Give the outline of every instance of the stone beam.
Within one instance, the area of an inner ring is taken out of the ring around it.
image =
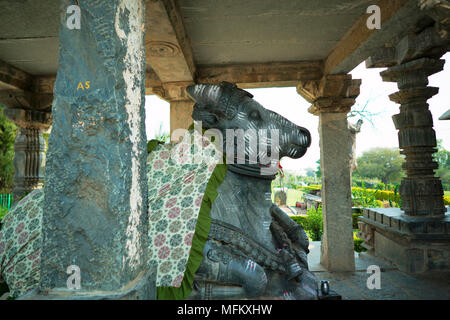
[[[0,60],[0,90],[28,90],[32,83],[32,77],[31,75]]]
[[[26,109],[43,111],[47,112],[51,112],[51,108],[53,100],[53,86],[55,81],[55,77],[34,77],[29,90],[13,89],[0,89],[0,103],[4,104],[7,108],[20,109]]]
[[[352,79],[352,76],[348,74],[342,74],[338,75],[326,75],[320,80],[301,81],[297,86],[297,92],[306,100],[312,104],[308,110],[311,114],[318,115],[324,112],[335,113],[339,113],[343,112],[348,113],[355,102],[356,97],[359,96],[361,81],[360,79]]]
[[[438,32],[442,38],[447,37],[450,33],[450,0],[420,0],[419,5],[420,9],[425,11],[433,20],[437,22]]]
[[[439,58],[447,51],[450,49],[450,36],[441,37],[434,26],[430,26],[418,34],[408,34],[397,43],[396,47],[386,47],[374,52],[366,61],[366,67],[371,68],[390,67],[425,57],[434,57]]]
[[[381,16],[381,30],[367,28],[367,20],[370,14],[364,14],[358,20],[349,30],[329,54],[324,63],[324,74],[337,74],[349,72],[368,57],[375,50],[377,50],[386,43],[393,42],[408,33],[409,29],[408,26],[413,26],[425,16],[425,13],[419,9],[417,0],[381,0],[371,3],[380,6]]]
[[[185,81],[193,81],[195,73],[195,66],[191,46],[182,21],[182,17],[176,5],[174,0],[146,0],[146,18],[147,26],[146,38],[147,64],[151,66],[162,82]]]
[[[8,108],[31,108],[32,94],[29,90],[32,85],[33,79],[31,75],[0,60],[0,102]]]
[[[300,81],[317,80],[322,77],[322,61],[302,61],[298,62],[265,63],[251,64],[220,65],[214,66],[197,66],[197,83],[218,83],[225,81],[235,83],[242,88],[284,87],[291,86],[296,86]]]
[[[33,81],[31,89],[33,93],[33,109],[40,110],[51,111],[53,101],[53,97],[54,85],[56,80],[56,76],[39,76],[33,78]]]
[[[148,95],[153,95],[153,94],[157,95],[161,98],[164,99],[162,98],[163,92],[162,83],[157,74],[152,70],[148,71],[146,71],[145,90],[145,94]]]
[[[14,108],[31,109],[45,111],[50,111],[53,98],[53,89],[56,76],[33,76],[2,61],[0,61],[0,103],[4,104],[7,108]]]

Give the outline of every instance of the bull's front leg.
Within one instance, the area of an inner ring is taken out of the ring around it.
[[[307,256],[309,252],[309,240],[307,235],[303,227],[297,223],[291,218],[281,209],[277,205],[273,204],[271,208],[270,207],[271,214],[275,221],[277,225],[279,225],[282,230],[288,238],[289,244],[299,263],[302,267],[308,269]]]
[[[199,268],[194,277],[194,289],[189,299],[230,299],[255,298],[262,296],[266,288],[267,282],[267,277],[263,267],[250,259],[238,255],[232,252],[224,246],[215,242],[212,240],[208,240],[205,245],[203,252],[203,260]]]
[[[283,293],[285,299],[317,299],[317,278],[309,271],[307,259],[307,255],[309,252],[309,240],[302,226],[293,221],[286,213],[277,206],[273,204],[270,210],[273,218],[271,229],[273,235],[280,246],[280,252],[287,263],[286,267],[288,275],[289,283],[286,283],[285,291]]]

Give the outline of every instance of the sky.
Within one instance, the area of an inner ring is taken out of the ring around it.
[[[367,103],[366,109],[375,115],[372,118],[373,125],[367,121],[364,122],[361,131],[357,136],[356,145],[356,152],[359,157],[363,152],[376,147],[398,147],[397,131],[392,120],[392,116],[399,113],[399,105],[389,100],[390,94],[398,91],[396,83],[383,82],[379,74],[385,68],[365,69],[365,63],[362,63],[351,72],[353,79],[362,79],[360,93],[353,108],[360,108]],[[319,118],[307,112],[310,104],[297,93],[295,87],[273,88],[247,89],[262,106],[278,113],[294,123],[308,129],[311,133],[312,141],[311,146],[303,157],[295,160],[286,157],[281,160],[281,164],[285,170],[294,172],[298,174],[305,174],[304,170],[308,168],[317,168],[316,162],[320,157],[318,126]],[[443,145],[445,149],[450,150],[450,120],[438,120],[440,116],[450,108],[450,52],[443,56],[446,61],[444,70],[429,77],[429,86],[439,87],[439,93],[432,98],[428,100],[430,110],[433,116],[433,121],[437,139],[443,139]],[[168,103],[153,95],[146,97],[146,131],[148,140],[152,139],[162,126],[162,131],[169,132],[170,128],[170,107]],[[354,123],[360,118],[354,117],[348,120]]]

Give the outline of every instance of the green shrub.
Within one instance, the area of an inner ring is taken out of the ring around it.
[[[390,200],[397,203],[400,201],[400,197],[399,193],[392,191],[383,190],[365,189],[356,187],[352,187],[352,192],[364,191],[364,190],[369,193],[373,193],[375,200],[388,201]]]
[[[385,190],[386,188],[386,187],[384,183],[377,183],[376,182],[375,189],[380,190]]]
[[[354,198],[362,198],[359,202],[362,207],[382,207],[383,205],[382,201],[389,201],[391,207],[401,207],[401,198],[399,192],[399,185],[395,185],[388,184],[386,188],[391,190],[381,190],[369,189],[358,187],[352,187],[352,194]],[[298,185],[296,189],[306,192],[306,193],[311,190],[320,190],[322,185],[312,185],[304,187]],[[444,196],[444,201],[445,205],[450,205],[450,196]],[[372,194],[373,196],[374,199],[372,199]]]
[[[450,197],[449,196],[445,196],[443,197],[444,199],[444,205],[450,205]]]
[[[379,191],[380,193],[380,190],[376,190],[357,188],[352,188],[352,194],[354,206],[367,208],[371,208],[378,207],[380,206],[378,201],[377,200],[376,196]]]
[[[317,210],[313,208],[307,209],[307,216],[291,216],[292,219],[299,224],[301,224],[305,230],[309,238],[313,241],[320,241],[323,233],[323,225],[322,208],[320,205]]]
[[[385,190],[388,190],[393,191],[395,187],[395,185],[391,184],[387,184]]]
[[[360,212],[355,212],[357,213],[352,213],[352,219],[353,229],[358,229],[358,217],[364,215]]]
[[[296,188],[298,190],[308,193],[308,191],[313,190],[321,190],[321,185],[317,185],[301,186],[297,185]]]
[[[2,220],[8,211],[7,209],[0,206],[0,224]]]
[[[317,211],[313,207],[307,211],[307,216],[290,216],[298,224],[302,225],[311,241],[320,241],[323,233],[323,225],[322,208],[320,205]],[[357,252],[363,252],[367,250],[361,245],[364,240],[360,238],[356,235],[359,230],[353,230],[354,250]],[[357,223],[357,217],[361,215],[361,213],[353,213],[353,224]]]
[[[354,247],[354,251],[359,252],[365,252],[366,250],[367,249],[363,247],[362,244],[364,241],[364,240],[360,238],[356,235],[358,231],[354,231],[353,235]]]
[[[290,216],[296,223],[302,225],[305,230],[306,230],[307,224],[307,216],[304,216],[298,215],[296,216]]]

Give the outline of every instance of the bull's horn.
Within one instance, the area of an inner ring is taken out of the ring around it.
[[[191,99],[200,104],[216,105],[219,103],[219,99],[222,92],[222,88],[218,85],[206,84],[197,84],[195,85],[187,86],[186,90]]]

